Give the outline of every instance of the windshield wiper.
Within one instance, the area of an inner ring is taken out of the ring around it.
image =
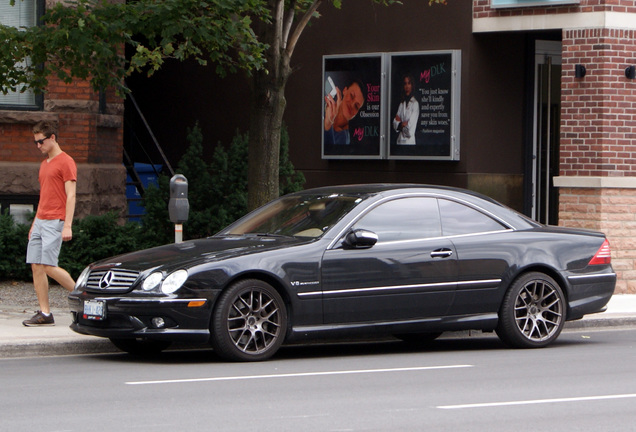
[[[243,235],[247,236],[260,237],[271,237],[284,238],[291,237],[288,235],[279,234],[273,233],[246,233]]]

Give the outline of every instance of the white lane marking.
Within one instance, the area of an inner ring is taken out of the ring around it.
[[[446,369],[467,368],[473,367],[473,365],[447,365],[445,366],[434,366],[416,367],[402,368],[380,369],[354,370],[317,372],[294,373],[282,374],[263,375],[241,376],[216,377],[185,379],[146,381],[135,381],[125,382],[125,384],[130,385],[169,384],[176,383],[206,382],[215,381],[228,381],[245,380],[262,379],[283,378],[304,377],[321,376],[336,375],[359,374],[417,371]]]
[[[442,409],[459,409],[482,408],[507,406],[526,405],[539,404],[562,403],[589,401],[608,400],[617,399],[636,398],[636,394],[619,394],[615,395],[594,396],[582,397],[560,398],[517,401],[484,403],[438,406],[435,408]]]

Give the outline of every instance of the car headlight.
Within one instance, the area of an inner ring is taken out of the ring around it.
[[[165,294],[169,294],[174,292],[181,287],[188,277],[188,274],[186,270],[179,270],[170,274],[164,281],[162,285],[161,289]]]
[[[163,274],[160,272],[155,272],[148,276],[144,281],[142,285],[142,289],[145,291],[149,291],[157,287],[161,282],[163,278]]]
[[[91,269],[90,266],[87,266],[80,275],[76,281],[74,289],[78,289],[80,287],[85,284]]]

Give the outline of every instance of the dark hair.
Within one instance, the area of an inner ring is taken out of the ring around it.
[[[402,82],[404,82],[404,79],[408,78],[410,82],[412,87],[411,96],[415,95],[416,89],[416,82],[412,73],[404,73],[402,77]],[[403,97],[406,96],[403,85],[402,88],[401,93]]]
[[[40,133],[45,136],[49,137],[54,134],[58,137],[57,127],[56,123],[52,121],[40,121],[34,125],[32,129],[32,132],[34,135]]]
[[[346,83],[345,88],[349,88],[351,85],[356,84],[358,85],[361,91],[364,100],[366,101],[367,95],[367,91],[361,79],[360,79],[356,77],[351,77],[347,79]]]

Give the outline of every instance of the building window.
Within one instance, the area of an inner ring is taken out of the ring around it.
[[[0,24],[20,28],[35,26],[38,18],[43,8],[41,0],[17,0],[12,7],[9,1],[0,2]],[[6,94],[0,93],[0,109],[36,109],[40,108],[42,102],[42,98],[37,96],[33,91],[29,90],[22,92],[18,90]],[[21,66],[18,63],[16,67]]]
[[[36,211],[39,198],[37,195],[0,195],[0,214],[10,214],[16,223],[28,224],[32,222],[33,215]]]

